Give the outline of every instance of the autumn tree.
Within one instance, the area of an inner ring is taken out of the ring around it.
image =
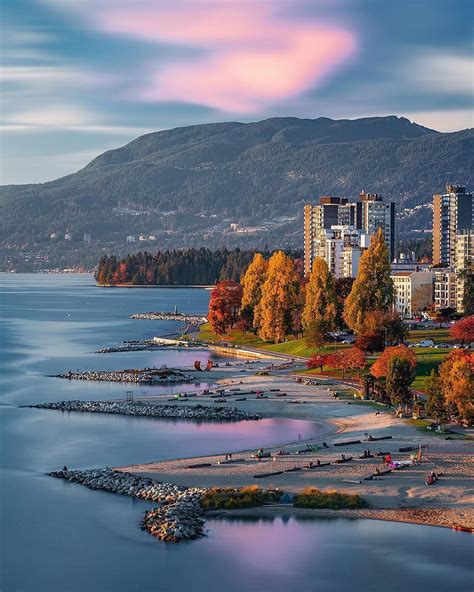
[[[366,358],[364,353],[360,350],[356,348],[340,350],[326,356],[326,365],[342,370],[342,378],[344,378],[347,371],[351,371],[358,370],[359,375],[361,370],[366,366]]]
[[[391,272],[389,253],[382,230],[379,228],[377,232],[372,238],[370,246],[361,256],[358,274],[351,291],[345,302],[343,317],[347,325],[357,333],[363,333],[368,314],[375,312],[388,313],[391,309],[394,302],[395,294],[393,282],[390,276]]]
[[[376,378],[387,377],[390,361],[394,358],[403,359],[407,361],[410,371],[410,375],[415,371],[417,363],[416,357],[413,351],[409,348],[403,345],[398,345],[400,346],[387,347],[372,366],[370,372]]]
[[[368,353],[381,352],[384,348],[384,339],[382,335],[378,333],[371,333],[369,334],[358,335],[355,344],[357,348],[364,352]]]
[[[466,350],[457,350],[450,353],[440,365],[439,370],[440,382],[446,405],[455,405],[460,418],[471,423],[474,421],[474,352]]]
[[[386,391],[393,405],[401,405],[408,406],[412,401],[413,397],[410,386],[415,377],[415,368],[406,357],[398,355],[393,355],[389,360],[387,368],[386,379]]]
[[[241,305],[242,291],[240,284],[232,281],[223,281],[217,283],[211,293],[209,307],[208,319],[215,334],[224,335],[232,328],[239,318],[239,313]]]
[[[465,342],[469,343],[474,342],[474,314],[455,323],[450,329],[450,334],[452,338],[464,344]]]
[[[280,250],[269,259],[266,279],[261,288],[261,298],[254,311],[254,326],[258,328],[258,334],[261,339],[278,343],[284,340],[287,334],[291,333],[295,310],[300,304],[299,296],[300,290],[300,281],[292,259]]]
[[[309,280],[305,288],[305,301],[302,318],[302,323],[306,333],[307,340],[310,345],[320,345],[324,338],[325,333],[334,326],[336,315],[336,300],[333,279],[325,260],[317,256],[314,261],[312,270],[309,276]]]
[[[330,359],[328,355],[320,354],[315,354],[307,361],[307,365],[308,369],[315,369],[320,368],[321,372],[322,372],[324,364],[325,365],[327,365],[329,359]]]
[[[242,310],[247,317],[251,317],[253,323],[254,309],[260,301],[262,295],[261,292],[262,287],[266,279],[268,265],[266,261],[260,253],[256,253],[241,280],[242,290]]]
[[[433,300],[433,287],[432,283],[426,283],[420,285],[413,290],[411,297],[411,307],[412,313],[417,313],[425,309],[432,304]]]

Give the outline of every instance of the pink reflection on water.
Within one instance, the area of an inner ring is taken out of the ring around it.
[[[223,555],[222,561],[226,561],[228,557],[244,570],[250,570],[258,575],[266,574],[287,576],[307,568],[308,563],[312,557],[317,558],[318,554],[318,548],[324,544],[322,531],[314,527],[314,521],[298,521],[291,517],[278,517],[267,520],[228,520],[220,522],[214,521],[211,525],[211,535],[216,543],[214,547],[216,555]]]

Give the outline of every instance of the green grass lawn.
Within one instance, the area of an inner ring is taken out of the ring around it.
[[[202,341],[211,342],[225,341],[238,345],[258,348],[273,352],[280,353],[290,356],[305,357],[309,358],[315,353],[328,353],[335,350],[351,348],[351,345],[339,343],[326,343],[322,348],[318,349],[307,345],[305,338],[295,339],[290,338],[285,342],[277,344],[264,342],[251,332],[244,337],[240,330],[233,330],[227,335],[222,338],[214,334],[208,322],[201,326],[197,339]],[[447,349],[425,348],[413,348],[417,360],[416,377],[411,387],[424,393],[426,389],[426,382],[432,369],[437,367],[451,350]],[[414,342],[430,338],[437,342],[444,342],[449,340],[449,334],[447,329],[424,329],[410,332],[409,341]],[[325,368],[326,376],[342,379],[342,371],[334,368]],[[319,369],[305,371],[304,374],[310,374],[316,376],[321,373]],[[344,378],[357,378],[357,373],[346,372]],[[373,357],[367,361],[370,366],[377,359]]]
[[[444,342],[448,342],[452,341],[449,333],[449,329],[443,328],[435,329],[437,328],[432,328],[428,329],[424,329],[414,330],[410,331],[407,341],[412,342],[417,342],[428,339],[432,339],[435,343]]]
[[[231,330],[229,334],[222,337],[215,335],[212,331],[209,323],[202,325],[197,336],[197,340],[209,342],[216,342],[223,341],[238,345],[259,348],[273,352],[281,353],[290,356],[306,357],[309,358],[317,351],[320,353],[327,353],[336,349],[350,348],[350,345],[339,343],[328,343],[319,349],[307,345],[305,338],[296,339],[289,337],[287,341],[276,344],[263,341],[251,332],[248,332],[244,338],[240,330]]]

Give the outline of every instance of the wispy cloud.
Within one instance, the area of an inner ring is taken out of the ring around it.
[[[302,93],[318,84],[356,51],[355,33],[341,26],[331,25],[311,19],[292,18],[284,9],[284,4],[278,0],[259,2],[248,0],[181,0],[156,2],[152,0],[139,0],[132,4],[122,1],[96,0],[67,6],[60,0],[46,0],[69,10],[76,10],[89,25],[109,34],[124,36],[158,45],[171,44],[196,49],[185,57],[150,58],[142,87],[131,93],[133,98],[148,101],[175,101],[201,104],[229,112],[257,112],[274,103]],[[302,4],[301,0],[295,0],[293,6]]]

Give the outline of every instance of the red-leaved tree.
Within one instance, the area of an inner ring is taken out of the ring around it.
[[[241,305],[242,295],[242,288],[240,284],[232,281],[222,281],[217,283],[211,294],[209,305],[208,319],[213,331],[218,335],[224,335],[234,326],[238,319]]]
[[[453,339],[460,341],[464,344],[466,342],[474,342],[474,315],[470,316],[460,320],[453,325],[450,329],[450,334]]]

